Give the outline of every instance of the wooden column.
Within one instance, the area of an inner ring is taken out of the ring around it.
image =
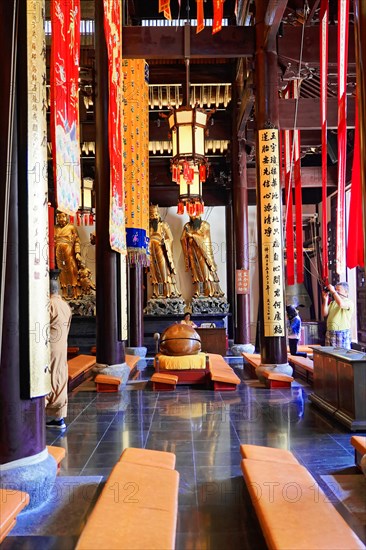
[[[129,297],[130,302],[129,307],[129,345],[132,347],[139,347],[143,346],[144,329],[143,318],[143,269],[140,264],[134,264],[129,266]]]
[[[366,261],[366,56],[366,6],[364,0],[354,0],[355,34],[356,70],[357,89],[360,141],[361,174],[362,190],[362,194],[364,238],[364,257]]]
[[[227,300],[229,304],[229,310],[231,315],[227,317],[228,321],[228,337],[235,340],[235,328],[234,330],[236,316],[235,311],[236,304],[235,301],[235,267],[234,244],[233,217],[233,206],[231,202],[225,209],[226,233],[226,267],[227,289]]]
[[[19,202],[18,187],[19,183],[18,170],[26,173],[26,164],[27,116],[21,113],[16,118],[16,108],[13,102],[13,94],[15,82],[11,77],[16,61],[13,48],[16,43],[18,34],[15,9],[19,2],[8,0],[0,4],[0,46],[2,54],[2,61],[0,65],[0,124],[2,135],[0,146],[0,173],[2,182],[0,200],[2,238],[1,245],[4,249],[1,265],[1,306],[0,310],[2,330],[0,345],[1,356],[0,369],[0,465],[37,454],[45,449],[45,415],[43,398],[25,399],[20,398],[21,376],[21,365],[20,354],[26,352],[20,338],[20,325],[28,324],[27,315],[27,308],[22,307],[19,290],[22,285],[26,286],[24,279],[28,275],[19,268],[19,254],[27,255],[27,246],[19,237]],[[24,80],[26,72],[26,55],[25,26],[26,6],[23,2],[20,18],[22,24],[18,49],[19,62],[17,68]],[[27,109],[27,83],[17,81],[17,104],[23,109]],[[26,193],[26,189],[22,185],[19,192]],[[18,144],[18,133],[23,142]]]
[[[233,202],[235,237],[235,258],[236,256],[235,268],[249,270],[249,254],[248,231],[248,202],[247,179],[247,169],[246,165],[247,159],[244,142],[240,141],[236,149],[237,154],[233,161],[237,164],[234,170],[233,192],[234,194]],[[235,339],[235,344],[245,344],[250,343],[250,298],[249,294],[236,294],[236,316]]]
[[[96,297],[97,329],[96,328],[97,359],[98,363],[117,364],[124,362],[124,344],[120,339],[119,293],[117,271],[118,267],[117,254],[110,248],[109,239],[110,174],[110,169],[108,143],[108,59],[104,33],[104,23],[103,0],[95,0],[95,41],[96,63],[96,203],[96,284],[97,288]]]
[[[256,0],[256,42],[255,65],[255,105],[257,130],[268,128],[279,128],[278,73],[278,67],[276,45],[276,35],[272,32],[268,32],[270,29],[265,22],[269,0]],[[260,193],[260,169],[259,162],[257,162],[257,203],[258,237],[259,286],[259,319],[261,328],[260,335],[261,364],[287,364],[286,336],[264,336],[263,325],[264,321],[263,308],[263,276],[262,272],[263,256],[260,220],[261,216]],[[258,139],[257,140],[257,155],[259,150]],[[284,308],[282,314],[285,319]]]

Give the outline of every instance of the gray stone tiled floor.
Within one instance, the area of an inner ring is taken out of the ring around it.
[[[242,369],[236,369],[243,382],[236,392],[215,392],[193,387],[179,386],[175,392],[153,392],[148,383],[132,384],[117,394],[98,394],[94,392],[78,391],[70,395],[67,429],[63,434],[47,430],[47,443],[64,447],[68,453],[61,467],[61,476],[107,476],[124,448],[133,446],[175,452],[177,459],[176,468],[180,474],[179,509],[176,544],[176,549],[222,549],[235,548],[260,550],[266,547],[242,479],[239,447],[242,442],[290,449],[309,470],[359,536],[366,542],[366,526],[342,506],[328,490],[321,477],[337,472],[357,474],[349,432],[312,406],[307,397],[311,389],[299,381],[289,390],[266,390],[248,381]],[[76,534],[61,536],[9,536],[3,544],[4,550],[22,549],[59,550],[74,548],[77,538]],[[142,372],[142,380],[147,380],[153,372],[149,367]]]

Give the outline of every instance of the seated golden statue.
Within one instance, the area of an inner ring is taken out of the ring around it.
[[[83,294],[79,282],[78,273],[78,269],[83,266],[81,256],[81,246],[79,236],[76,228],[73,224],[69,223],[68,215],[63,212],[57,212],[54,234],[56,258],[57,267],[60,269],[60,282],[63,298],[70,299],[77,299]]]
[[[158,207],[157,205],[152,205],[149,210],[150,220],[150,229],[149,233],[150,241],[150,276],[153,287],[152,298],[167,298],[180,297],[181,293],[178,289],[176,279],[176,271],[173,258],[172,249],[173,237],[169,225],[161,219]]]
[[[210,226],[208,222],[203,220],[199,217],[191,216],[190,221],[185,224],[183,230],[181,237],[181,243],[184,255],[186,267],[186,271],[191,270],[192,280],[196,287],[194,297],[220,297],[225,296],[220,287],[219,278],[217,272],[217,268],[213,254],[211,241]]]

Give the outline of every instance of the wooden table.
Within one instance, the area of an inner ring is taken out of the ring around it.
[[[198,327],[194,329],[200,335],[201,341],[201,349],[203,352],[219,354],[225,356],[226,354],[226,328],[204,328]]]

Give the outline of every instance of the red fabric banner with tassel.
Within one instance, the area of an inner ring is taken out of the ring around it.
[[[108,129],[109,137],[110,175],[110,218],[109,222],[110,240],[110,245],[112,249],[123,254],[127,254],[125,228],[124,196],[123,183],[123,152],[122,129],[122,96],[123,92],[122,57],[122,37],[121,33],[122,21],[121,6],[119,0],[104,0],[104,27],[109,63],[108,69],[109,93]]]
[[[362,199],[361,167],[360,148],[359,122],[358,107],[358,103],[356,98],[355,128],[354,147],[354,152],[352,174],[351,194],[349,216],[347,255],[347,267],[351,269],[357,266],[364,267],[364,247],[363,224]]]
[[[295,205],[296,227],[296,277],[297,283],[302,283],[304,279],[303,244],[302,215],[302,194],[301,171],[300,144],[300,130],[294,130],[294,172],[295,194]],[[299,80],[293,80],[293,96],[297,101],[300,96],[300,84]]]
[[[295,193],[295,205],[296,227],[296,277],[297,283],[302,283],[304,279],[303,244],[302,214],[302,193],[301,170],[300,145],[300,130],[294,130],[294,171]]]
[[[336,253],[336,272],[341,275],[345,272],[345,189],[346,167],[347,122],[346,109],[347,105],[346,100],[347,69],[348,61],[348,37],[349,15],[349,0],[339,0],[338,11],[338,184],[337,207]]]
[[[163,12],[165,18],[171,20],[171,15],[170,0],[159,0],[159,13]]]
[[[58,209],[70,215],[74,214],[78,209],[81,202],[80,197],[81,172],[80,165],[79,112],[79,94],[78,90],[80,42],[80,0],[60,0],[51,3],[52,40],[51,49],[51,73],[50,77],[51,97],[51,132],[54,178]]]
[[[197,28],[196,32],[197,34],[203,30],[205,26],[204,21],[204,9],[203,0],[196,0],[197,4]]]
[[[327,222],[328,218],[327,197],[327,90],[328,68],[328,16],[329,0],[322,0],[321,4],[320,19],[320,85],[321,100],[320,104],[321,124],[322,160],[322,278],[325,284],[328,284],[329,280],[328,251],[328,241]]]
[[[285,191],[285,201],[286,209],[285,224],[286,246],[286,261],[287,283],[289,285],[294,285],[295,281],[294,276],[294,239],[293,216],[293,202],[291,178],[291,131],[286,130],[283,131],[284,153],[284,171]],[[286,91],[285,97],[289,95]]]
[[[213,21],[212,34],[214,34],[218,32],[222,29],[223,9],[224,0],[213,0],[213,12],[214,16]]]

